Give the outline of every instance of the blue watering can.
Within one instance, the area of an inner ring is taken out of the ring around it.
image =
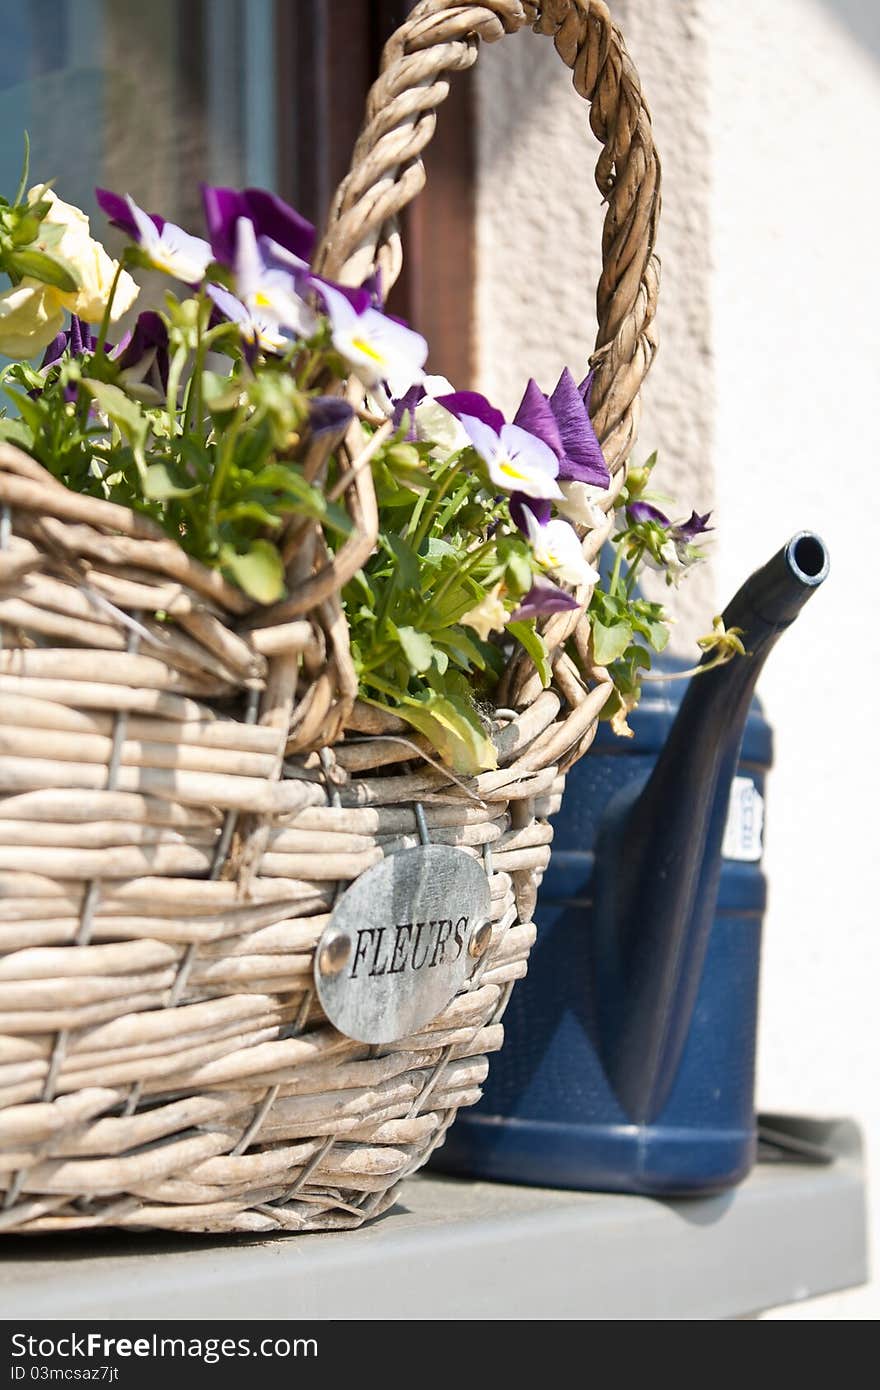
[[[766,887],[760,867],[764,777],[772,759],[772,737],[752,692],[770,649],[828,573],[828,553],[818,536],[803,531],[746,582],[724,613],[725,625],[743,629],[747,654],[690,681],[654,684],[631,719],[635,740],[617,740],[603,724],[590,755],[571,771],[537,911],[538,934],[527,978],[514,990],[505,1021],[506,1045],[492,1062],[482,1101],[453,1124],[431,1166],[469,1176],[564,1187],[662,1194],[715,1192],[742,1179],[755,1157],[754,1066],[760,938]]]

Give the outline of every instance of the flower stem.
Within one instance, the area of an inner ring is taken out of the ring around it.
[[[99,329],[95,350],[94,357],[100,359],[104,351],[111,318],[112,305],[123,269],[122,261],[120,259],[116,269],[102,317]]]
[[[431,603],[436,606],[443,598],[454,583],[468,576],[488,553],[495,548],[496,543],[494,537],[483,543],[470,553],[467,559],[461,567],[452,570],[436,594],[432,596]]]
[[[447,469],[446,474],[434,498],[421,517],[417,530],[410,543],[413,549],[417,552],[428,532],[431,524],[441,504],[462,466],[462,458],[460,455],[455,464]]]
[[[234,455],[236,443],[246,418],[246,411],[244,407],[239,407],[233,420],[223,435],[217,453],[216,463],[211,479],[208,500],[208,532],[215,540],[218,508],[226,476]]]
[[[167,391],[167,410],[170,435],[173,439],[177,434],[178,426],[177,414],[180,383],[188,354],[186,348],[179,347],[173,357],[169,369]]]
[[[616,547],[615,559],[609,583],[608,591],[611,596],[615,596],[620,577],[623,559],[623,545],[622,541]]]
[[[401,700],[405,693],[395,689],[395,688],[371,673],[368,678],[369,685],[394,699]],[[387,712],[396,713],[399,711],[389,709]],[[360,697],[367,699],[370,697],[362,696]],[[389,708],[380,705],[379,708]],[[374,701],[369,701],[372,703],[379,703]]]
[[[202,419],[202,380],[206,351],[204,313],[206,298],[204,288],[200,288],[197,297],[197,340],[194,364],[187,388],[184,415],[184,433],[188,435],[193,425]]]
[[[710,661],[703,663],[682,671],[668,672],[644,672],[640,677],[641,682],[659,682],[689,679],[693,677],[702,675],[720,666],[726,665],[738,655],[734,650],[720,652]]]
[[[626,597],[631,599],[636,584],[637,572],[645,553],[645,546],[640,544],[637,548],[635,553],[628,565],[628,571],[624,582],[625,584]]]

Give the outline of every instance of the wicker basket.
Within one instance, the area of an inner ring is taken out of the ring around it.
[[[217,575],[201,568],[142,517],[71,493],[14,448],[0,448],[0,1188],[0,1230],[33,1232],[111,1226],[211,1231],[302,1231],[356,1226],[393,1203],[397,1182],[425,1162],[457,1112],[477,1100],[511,987],[524,973],[534,930],[530,918],[567,766],[588,748],[609,689],[608,675],[593,664],[583,613],[557,615],[546,624],[555,682],[546,692],[524,659],[505,674],[493,727],[500,767],[463,785],[415,753],[404,726],[359,706],[338,589],[374,545],[377,519],[366,443],[354,430],[343,445],[349,456],[346,498],[357,531],[334,561],[319,549],[317,531],[299,535],[289,554],[289,601],[257,614]],[[551,37],[591,110],[591,127],[603,146],[596,178],[607,203],[592,407],[613,481],[605,507],[610,509],[635,432],[639,387],[652,359],[659,171],[639,82],[605,6],[592,0],[495,0],[473,5],[423,0],[387,47],[350,173],[336,198],[320,268],[354,284],[378,263],[387,287],[401,267],[395,216],[423,184],[419,154],[430,138],[449,75],[474,63],[479,44],[525,25]],[[491,883],[490,947],[452,1003],[419,1034],[381,1047],[351,1041],[329,1025],[314,995],[313,955],[338,891],[389,853],[427,839],[482,857]],[[606,537],[599,530],[584,545],[592,559]]]

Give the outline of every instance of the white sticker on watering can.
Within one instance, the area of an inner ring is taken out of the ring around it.
[[[764,801],[753,780],[747,777],[737,776],[733,778],[722,848],[722,857],[729,860],[755,863],[761,859],[763,850],[762,836],[764,813]]]
[[[316,949],[314,970],[317,993],[327,1018],[341,1033],[360,1042],[377,1043],[396,1041],[422,1029],[442,1012],[458,993],[488,945],[491,933],[489,880],[481,863],[461,850],[441,845],[427,845],[396,852],[355,880],[338,901]]]

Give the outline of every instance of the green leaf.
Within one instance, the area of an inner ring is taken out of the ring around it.
[[[498,557],[500,562],[504,564],[507,583],[513,593],[520,596],[526,593],[531,588],[533,573],[530,549],[526,542],[515,536],[503,537],[498,546]]]
[[[43,250],[58,244],[65,229],[61,224],[53,224],[47,223],[41,228],[41,216],[39,208],[19,209],[18,220],[11,229],[12,244],[14,248],[28,247],[39,237]]]
[[[631,625],[627,622],[618,622],[611,626],[606,626],[591,614],[591,626],[594,657],[599,664],[605,666],[622,656],[632,640],[633,632]]]
[[[633,644],[628,650],[626,655],[632,666],[634,671],[639,669],[650,670],[652,666],[652,659],[651,652],[647,649],[639,644]]]
[[[230,545],[221,546],[220,559],[222,568],[247,595],[261,603],[267,604],[275,602],[284,595],[284,572],[281,557],[276,547],[268,540],[258,539],[253,542],[247,551],[239,553]]]
[[[13,381],[24,388],[26,392],[35,391],[42,393],[46,386],[46,378],[36,369],[26,362],[14,362],[2,374],[3,381]]]
[[[242,501],[218,511],[217,518],[220,523],[225,521],[234,522],[244,520],[251,520],[263,526],[276,530],[281,523],[281,518],[273,514],[259,502],[253,501]]]
[[[43,428],[47,418],[45,406],[41,399],[33,399],[4,385],[4,392],[14,404],[20,415],[29,429],[33,440],[37,439]]]
[[[417,695],[407,696],[396,712],[429,738],[442,757],[457,772],[470,775],[497,768],[497,758],[494,746],[483,728],[475,708],[460,697],[440,695],[435,690],[427,690]]]
[[[640,628],[655,652],[661,652],[666,648],[670,637],[670,629],[661,621],[646,621]]]
[[[256,488],[263,488],[274,491],[286,491],[310,501],[318,498],[323,501],[322,495],[292,466],[282,463],[266,463],[251,479],[251,485]]]
[[[284,463],[268,462],[257,470],[247,479],[249,488],[276,493],[286,493],[301,500],[311,508],[319,507],[323,511],[324,502],[323,495],[293,467]],[[250,433],[250,425],[245,432]]]
[[[352,520],[345,508],[336,503],[325,502],[325,513],[323,519],[325,526],[344,536],[348,536],[352,532],[353,526]]]
[[[190,476],[197,477],[204,482],[208,482],[213,474],[214,468],[214,462],[212,454],[204,445],[201,440],[188,434],[178,438],[175,442],[179,455],[179,461]],[[164,421],[167,417],[163,409],[159,418]]]
[[[433,635],[434,646],[440,646],[451,654],[458,665],[467,671],[473,666],[480,670],[486,669],[486,661],[481,650],[469,634],[462,627],[454,627]]]
[[[220,375],[211,371],[203,370],[201,378],[202,398],[207,409],[212,413],[227,413],[236,409],[241,401],[243,392],[242,382],[238,379]]]
[[[83,385],[94,399],[99,408],[120,431],[123,436],[135,447],[142,446],[145,442],[148,430],[148,421],[140,404],[128,397],[123,390],[113,384],[100,382],[90,378],[83,378]]]
[[[14,444],[26,450],[32,446],[33,440],[33,433],[21,419],[2,417],[0,421],[0,439],[6,442]]]
[[[515,552],[507,559],[506,572],[510,589],[516,594],[523,595],[531,588],[533,574],[532,565],[526,556]]]
[[[190,496],[199,491],[201,487],[197,484],[187,487],[181,487],[175,483],[166,463],[162,462],[149,465],[146,469],[143,487],[144,496],[149,500],[160,501]]]
[[[423,558],[432,564],[439,564],[442,560],[451,556],[460,559],[459,550],[447,541],[440,537],[430,537],[424,546]]]
[[[400,537],[391,533],[383,533],[379,539],[397,562],[397,579],[399,584],[408,589],[412,589],[418,592],[421,588],[419,558],[407,542]]]
[[[17,205],[21,203],[25,195],[29,176],[30,162],[30,142],[28,130],[24,130],[23,135],[24,151],[22,169],[18,187],[13,204]]]
[[[434,648],[430,638],[424,633],[410,626],[395,627],[391,622],[388,627],[394,632],[413,674],[420,674],[428,670],[434,656]]]
[[[525,621],[508,622],[507,631],[519,641],[534,663],[544,688],[549,686],[551,679],[551,671],[548,651],[542,635],[536,631],[535,619]]]
[[[660,652],[664,650],[669,641],[670,631],[662,605],[643,599],[636,599],[631,601],[626,615],[634,630],[644,636],[655,651]]]
[[[590,617],[594,616],[606,626],[612,626],[621,618],[628,620],[629,616],[627,600],[623,597],[606,593],[600,590],[596,590],[590,607]]]
[[[42,251],[21,249],[13,252],[7,257],[6,266],[16,274],[22,276],[30,276],[47,285],[53,286],[65,292],[75,292],[79,287],[80,282],[72,268],[60,258]]]

